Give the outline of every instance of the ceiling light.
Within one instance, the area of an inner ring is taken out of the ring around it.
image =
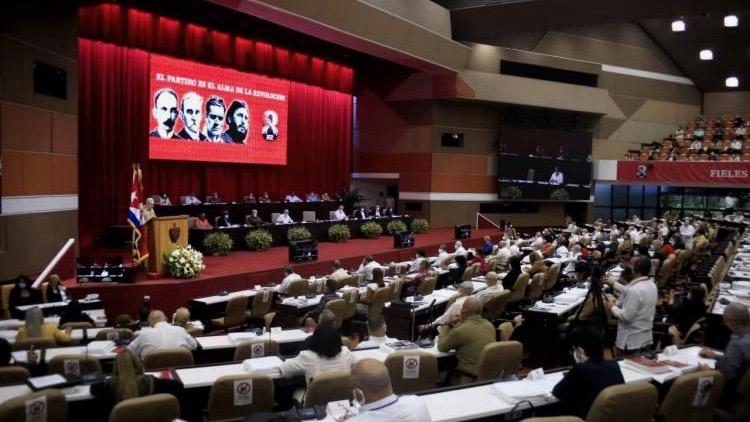
[[[737,27],[739,22],[737,16],[735,15],[728,15],[724,17],[724,26],[727,27]]]
[[[686,30],[686,26],[684,21],[680,19],[672,22],[671,27],[673,32],[682,32]]]
[[[712,50],[708,49],[704,49],[699,52],[699,56],[700,60],[704,60],[705,61],[709,60],[713,60],[713,54]]]
[[[725,83],[726,87],[733,88],[734,88],[738,87],[739,83],[739,81],[737,77],[728,77],[727,79],[726,77]]]

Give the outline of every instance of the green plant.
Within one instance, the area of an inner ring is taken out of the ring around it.
[[[554,190],[549,197],[553,200],[561,201],[565,201],[569,199],[569,195],[567,191],[562,188]]]
[[[210,254],[223,255],[228,255],[233,246],[233,241],[229,235],[220,231],[215,231],[206,235],[204,239],[203,244],[205,251]]]
[[[405,223],[403,221],[399,220],[392,220],[387,223],[386,228],[387,232],[390,234],[402,232],[406,232],[407,231],[407,227]]]
[[[411,228],[413,232],[418,234],[427,232],[429,228],[429,222],[425,219],[414,219],[411,224]]]
[[[330,226],[328,230],[328,238],[332,241],[345,241],[351,237],[350,229],[347,225],[339,224],[335,224]]]
[[[247,245],[250,250],[261,251],[270,250],[273,240],[273,236],[266,230],[260,229],[256,230],[249,231],[245,237],[245,241]]]
[[[383,229],[381,225],[375,222],[367,222],[360,227],[360,231],[365,238],[376,238],[382,233]]]
[[[300,226],[291,228],[287,231],[287,239],[290,241],[295,241],[306,240],[311,238],[311,233],[304,227]]]
[[[514,186],[507,186],[502,189],[500,193],[500,197],[504,199],[517,199],[521,198],[522,194],[521,190],[518,187]]]
[[[165,271],[171,276],[177,278],[193,278],[199,275],[205,267],[203,263],[203,255],[189,245],[187,247],[179,246],[174,249],[170,252],[165,253]]]

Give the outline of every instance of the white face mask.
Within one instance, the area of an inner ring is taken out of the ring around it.
[[[581,354],[579,354],[578,349],[574,349],[573,354],[573,356],[575,363],[581,364],[586,362],[587,360],[587,358]]]

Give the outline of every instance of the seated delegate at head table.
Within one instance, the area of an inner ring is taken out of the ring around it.
[[[261,203],[270,203],[271,201],[271,199],[268,193],[269,192],[265,192],[258,198],[258,202]]]
[[[320,196],[320,200],[323,201],[330,201],[332,200],[328,193],[326,192],[325,192]]]
[[[191,192],[190,194],[185,196],[181,198],[181,205],[199,205],[202,203],[197,197],[195,192]]]
[[[162,192],[158,197],[156,200],[156,205],[163,206],[171,206],[172,204],[170,199],[167,193],[166,192]]]
[[[217,222],[217,226],[220,227],[230,227],[234,225],[235,224],[232,220],[230,216],[229,210],[225,209],[224,211],[223,209],[222,215],[218,218]]]
[[[275,222],[277,224],[293,224],[294,220],[290,217],[288,209],[284,209],[282,213],[278,216]]]
[[[368,214],[364,207],[360,207],[354,211],[353,216],[354,219],[366,219],[368,216]]]
[[[302,202],[302,199],[297,196],[295,192],[291,192],[290,194],[286,195],[285,200],[284,202],[293,203],[297,203]]]
[[[126,347],[142,359],[151,352],[161,349],[168,348],[182,347],[188,350],[195,350],[197,346],[196,340],[182,327],[174,326],[169,324],[163,312],[159,310],[153,310],[148,317],[148,326],[141,329],[140,334]]]
[[[206,198],[206,203],[208,204],[212,204],[223,203],[223,201],[219,196],[218,192],[212,192],[214,193]]]
[[[205,213],[201,212],[199,215],[193,222],[193,227],[191,228],[202,230],[211,230],[213,227],[208,220]]]
[[[396,396],[393,391],[388,370],[382,362],[374,359],[364,359],[355,363],[351,370],[352,374],[352,383],[354,387],[354,397],[361,406],[355,421],[364,422],[398,421],[405,422],[428,422],[432,420],[425,405],[420,397],[412,395]]]
[[[53,274],[48,277],[48,283],[45,290],[43,297],[46,297],[47,302],[51,303],[64,301],[68,298],[66,288],[61,284],[60,278],[57,274]]]
[[[246,204],[250,204],[258,202],[253,193],[249,193],[251,194],[247,195],[244,197],[242,202]]]
[[[382,217],[384,216],[381,209],[380,205],[376,205],[372,210],[370,213],[370,216],[373,217],[377,218]]]
[[[313,191],[308,194],[307,195],[305,201],[308,202],[318,202],[320,201],[320,197]]]
[[[258,213],[257,209],[252,209],[251,211],[251,215],[246,218],[246,224],[250,225],[251,226],[259,226],[265,223],[263,221],[258,215]]]
[[[336,221],[343,221],[348,220],[348,217],[345,212],[344,207],[343,205],[340,205],[334,213],[332,218]]]

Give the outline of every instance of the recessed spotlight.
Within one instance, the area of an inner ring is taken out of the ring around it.
[[[709,60],[713,60],[713,54],[712,50],[708,49],[704,49],[699,52],[699,56],[700,60],[708,61]]]
[[[728,15],[724,17],[724,26],[727,27],[737,27],[739,22],[738,17],[735,15]]]
[[[686,30],[686,26],[684,21],[680,19],[672,22],[671,27],[672,31],[675,32],[682,32]]]
[[[739,83],[739,81],[737,77],[727,77],[725,81],[725,86],[730,88],[734,88],[738,87]]]

